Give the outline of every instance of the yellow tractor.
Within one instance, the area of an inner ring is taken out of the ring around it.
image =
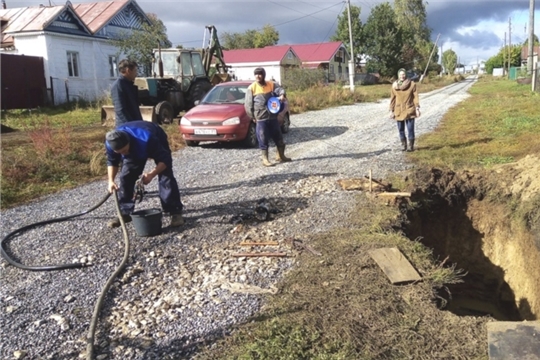
[[[223,60],[222,49],[214,26],[206,26],[210,33],[209,44],[200,51],[196,50],[176,49],[177,48],[163,49],[159,48],[154,51],[153,70],[153,77],[139,77],[135,79],[135,84],[138,88],[140,107],[143,120],[156,122],[160,124],[171,124],[181,111],[186,111],[195,106],[195,102],[201,100],[204,96],[215,84],[225,81],[230,81],[227,67]],[[103,125],[109,126],[114,125],[115,114],[113,106],[102,106],[101,117]],[[216,70],[210,79],[212,68],[212,62],[214,57],[218,60],[215,65]]]

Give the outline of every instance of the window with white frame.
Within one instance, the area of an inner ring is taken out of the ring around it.
[[[109,67],[110,77],[117,77],[118,75],[117,61],[117,57],[113,55],[114,56],[109,56]]]
[[[69,52],[68,50],[67,54],[67,58],[68,72],[69,77],[78,77],[80,76],[79,67],[79,54],[76,52]]]
[[[287,54],[287,59],[291,60],[292,58],[293,60],[293,55],[291,51],[290,50]]]

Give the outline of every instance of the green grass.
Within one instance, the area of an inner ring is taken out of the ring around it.
[[[538,93],[531,93],[529,85],[521,85],[509,80],[499,80],[488,76],[481,78],[470,90],[472,97],[460,103],[448,112],[440,126],[433,132],[418,138],[417,145],[420,150],[411,154],[410,158],[419,166],[449,167],[455,169],[459,169],[475,167],[490,167],[494,165],[512,162],[525,156],[530,153],[540,153],[540,143],[537,139],[540,132],[540,122],[539,109],[540,97]]]

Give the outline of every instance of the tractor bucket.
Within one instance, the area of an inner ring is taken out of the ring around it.
[[[215,73],[212,77],[211,81],[212,85],[216,85],[220,83],[225,82],[231,81],[231,78],[229,74],[227,73]]]
[[[153,106],[140,106],[139,108],[142,116],[142,120],[153,122],[157,122],[157,118],[155,112],[155,107]]]
[[[115,115],[114,106],[110,105],[106,105],[101,107],[101,121],[103,126],[113,127],[115,124]],[[142,120],[153,122],[156,122],[155,107],[153,106],[139,106],[142,117],[141,121]]]

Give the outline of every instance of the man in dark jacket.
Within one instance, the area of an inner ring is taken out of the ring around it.
[[[134,85],[134,81],[138,73],[138,67],[135,61],[125,59],[120,61],[119,66],[119,70],[121,74],[117,80],[113,84],[111,90],[111,95],[115,111],[115,116],[116,126],[124,124],[130,121],[142,120],[142,116],[139,108],[138,93],[137,86]]]
[[[183,207],[180,197],[179,189],[172,170],[172,158],[167,136],[163,129],[154,123],[145,121],[131,121],[106,134],[106,144],[108,175],[108,191],[119,190],[118,195],[120,208],[124,222],[130,222],[132,213],[135,207],[134,194],[135,183],[142,174],[141,181],[145,185],[151,182],[154,177],[158,175],[159,185],[159,195],[163,211],[171,214],[171,228],[185,224],[181,214]],[[156,165],[154,169],[147,173],[143,173],[147,158],[153,159]],[[107,224],[112,228],[120,226],[120,219],[116,217]],[[119,166],[122,161],[122,166],[120,176],[120,187],[114,182],[115,178],[119,170]]]
[[[268,101],[271,97],[278,96],[282,103],[285,98],[285,91],[280,85],[273,81],[265,81],[266,74],[264,68],[256,68],[254,71],[256,81],[248,87],[245,98],[245,109],[248,116],[256,122],[256,131],[259,147],[262,152],[262,161],[264,166],[273,166],[268,157],[269,138],[272,138],[277,147],[278,153],[276,160],[280,162],[285,162],[292,160],[284,155],[285,145],[278,120],[278,114],[270,112],[267,105]]]

